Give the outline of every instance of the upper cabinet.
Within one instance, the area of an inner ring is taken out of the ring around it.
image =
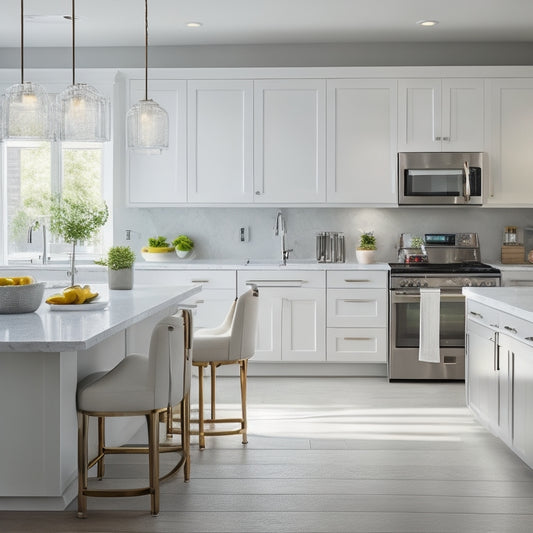
[[[503,205],[531,207],[533,203],[533,79],[499,79],[489,80],[489,102],[490,108],[489,117],[491,115],[489,156],[490,164],[490,181],[487,205]]]
[[[186,137],[186,82],[181,80],[151,80],[149,88],[149,97],[158,103],[169,114],[169,148],[158,155],[130,151],[126,154],[128,167],[127,192],[128,204],[132,206],[170,206],[186,202],[187,198]],[[128,106],[133,106],[137,101],[145,99],[144,86],[144,80],[130,80]]]
[[[326,116],[325,103],[326,81],[310,79],[274,79],[270,80],[255,80],[254,85],[254,175],[255,203],[317,203],[324,202],[326,198],[325,172],[326,128]]]
[[[192,203],[253,203],[253,80],[194,80],[188,82],[188,200]]]
[[[481,151],[485,150],[484,133],[484,79],[451,78],[449,79],[399,79],[398,151]]]
[[[386,204],[397,204],[397,194],[396,148],[397,142],[397,80],[342,79],[344,80],[328,80],[327,85],[327,203]]]

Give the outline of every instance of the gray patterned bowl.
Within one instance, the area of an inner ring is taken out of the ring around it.
[[[18,285],[0,286],[0,314],[9,314],[30,313],[35,311],[40,305],[43,299],[45,286],[45,282],[39,282],[26,285]]]

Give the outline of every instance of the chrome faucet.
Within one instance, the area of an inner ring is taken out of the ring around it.
[[[41,261],[43,265],[47,263],[47,247],[46,228],[45,224],[35,220],[29,227],[27,237],[27,242],[32,244],[33,238],[33,231],[42,228],[42,250]]]
[[[277,211],[276,220],[274,228],[275,234],[276,236],[280,236],[281,252],[281,263],[284,267],[286,265],[289,258],[289,254],[294,250],[292,249],[286,249],[286,224],[285,220],[281,211]]]

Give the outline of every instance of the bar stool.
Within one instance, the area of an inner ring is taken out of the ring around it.
[[[128,355],[110,371],[91,374],[79,382],[77,392],[78,426],[78,517],[83,518],[87,517],[87,497],[125,497],[151,494],[151,515],[159,514],[159,483],[173,474],[183,465],[185,482],[189,480],[190,472],[189,402],[191,354],[191,312],[183,309],[181,316],[173,315],[159,321],[152,332],[148,357],[137,354]],[[100,479],[104,476],[104,459],[107,454],[148,454],[149,464],[149,486],[124,489],[88,489],[88,469],[97,464],[97,474]],[[105,417],[146,416],[148,428],[148,445],[140,447],[106,447],[105,442]],[[159,444],[159,423],[161,415],[166,415],[168,420],[172,420],[172,407],[179,404],[181,412],[181,442],[164,446]],[[88,460],[88,430],[90,417],[98,417],[98,452],[96,458]],[[159,471],[159,453],[178,452],[177,464],[167,473],[161,477]]]
[[[190,433],[199,435],[199,445],[201,449],[205,448],[205,436],[233,435],[242,434],[242,444],[247,444],[247,409],[246,405],[247,387],[247,373],[248,359],[253,356],[255,349],[259,293],[255,286],[234,301],[224,321],[220,326],[210,329],[200,329],[194,333],[193,346],[193,366],[198,367],[199,393],[199,407],[198,430]],[[239,364],[241,403],[241,418],[216,418],[216,370],[219,366]],[[211,376],[211,416],[206,420],[204,416],[203,370],[210,366]],[[240,425],[239,429],[225,430],[205,430],[205,423],[214,424],[236,423]]]

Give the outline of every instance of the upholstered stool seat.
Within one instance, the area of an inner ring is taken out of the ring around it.
[[[79,415],[78,456],[78,517],[86,517],[88,496],[114,497],[119,496],[134,496],[147,494],[151,495],[151,513],[156,516],[159,512],[159,483],[184,466],[184,479],[188,482],[190,470],[189,441],[189,395],[192,358],[191,351],[191,315],[189,311],[182,311],[182,316],[175,315],[164,318],[155,325],[151,338],[148,357],[140,354],[128,355],[110,371],[91,374],[79,382],[77,392],[77,407]],[[149,484],[145,487],[122,489],[88,489],[88,469],[97,464],[99,479],[104,475],[104,456],[111,453],[147,453],[149,460]],[[105,417],[146,416],[148,430],[148,446],[121,447],[109,447],[105,445]],[[160,447],[159,426],[160,416],[164,415],[172,421],[172,407],[180,405],[180,442]],[[98,454],[92,461],[88,460],[88,437],[89,417],[98,417]],[[179,452],[179,458],[172,470],[160,478],[159,469],[159,455],[163,452]]]
[[[199,406],[198,429],[199,441],[200,448],[205,448],[205,436],[228,435],[242,434],[242,444],[247,444],[247,411],[246,404],[247,366],[249,358],[253,356],[255,349],[259,291],[255,288],[249,290],[234,301],[225,319],[221,325],[215,328],[201,329],[195,332],[193,343],[193,365],[198,367],[199,391]],[[240,376],[241,400],[241,416],[237,418],[216,418],[216,368],[223,365],[239,364]],[[204,418],[203,369],[210,367],[211,377],[211,415],[209,419]],[[205,430],[205,423],[214,425],[222,423],[238,423],[240,428],[229,430]]]

